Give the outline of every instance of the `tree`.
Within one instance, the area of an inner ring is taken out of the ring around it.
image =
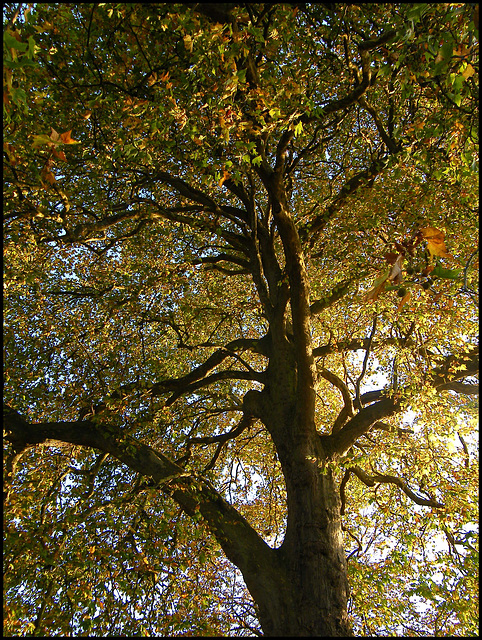
[[[473,458],[478,365],[477,330],[477,247],[478,15],[470,4],[58,4],[7,5],[4,15],[5,407],[6,536],[5,541],[6,633],[16,635],[311,635],[477,635],[474,593],[476,586],[476,464]]]

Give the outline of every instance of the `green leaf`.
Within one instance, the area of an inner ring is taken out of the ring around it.
[[[443,44],[441,48],[441,54],[444,60],[446,60],[446,61],[451,59],[453,54],[453,46],[454,42],[448,41]]]
[[[27,51],[28,47],[28,44],[20,42],[7,31],[4,31],[4,42],[7,47],[23,52]]]
[[[444,268],[437,264],[432,271],[430,275],[440,278],[451,279],[458,279],[463,271],[463,268],[454,269],[450,269]]]

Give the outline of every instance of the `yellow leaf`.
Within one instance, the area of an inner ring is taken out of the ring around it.
[[[191,53],[193,50],[193,44],[192,37],[188,34],[186,35],[185,35],[183,39],[185,48],[187,51]]]
[[[463,76],[465,80],[471,77],[475,72],[475,70],[471,64],[469,63],[465,69],[462,73],[462,77]]]
[[[52,149],[53,156],[65,162],[67,162],[67,159],[64,152],[62,151],[58,151],[54,149]]]
[[[431,256],[452,257],[447,251],[444,240],[445,232],[436,228],[432,227],[427,227],[421,230],[421,234],[423,238],[427,241],[427,248]]]
[[[41,173],[41,179],[46,181],[51,185],[55,184],[56,181],[54,176],[50,170],[49,168],[45,167],[44,168]]]
[[[376,301],[379,295],[384,291],[385,285],[385,281],[380,284],[374,287],[366,293],[363,297],[362,301],[365,303]]]

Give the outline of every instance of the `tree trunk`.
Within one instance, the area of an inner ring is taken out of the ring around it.
[[[269,430],[278,454],[286,484],[288,520],[283,544],[275,553],[282,568],[282,579],[272,585],[272,589],[256,590],[256,597],[250,584],[253,580],[245,576],[247,584],[260,609],[260,622],[265,635],[290,636],[353,636],[347,614],[348,587],[347,570],[342,535],[339,492],[314,422],[314,389],[301,394],[297,382],[297,365],[292,360],[294,353],[286,343],[273,345],[268,373],[269,381],[262,393],[254,392],[247,402]]]
[[[264,589],[259,589],[253,582],[257,582],[256,577],[245,575],[246,583],[259,607],[260,621],[264,634],[270,636],[353,636],[347,614],[347,603],[349,590],[342,536],[339,493],[333,479],[331,469],[320,467],[321,445],[315,442],[308,445],[306,440],[284,455],[280,455],[287,488],[288,514],[287,528],[283,545],[275,551],[280,567],[276,580],[264,581]]]

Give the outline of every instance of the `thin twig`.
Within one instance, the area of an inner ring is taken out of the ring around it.
[[[376,331],[377,321],[377,314],[374,315],[372,329],[368,341],[361,373],[356,382],[356,390],[355,405],[360,412],[362,409],[362,405],[360,399],[360,385],[362,380],[365,375],[372,343]]]

